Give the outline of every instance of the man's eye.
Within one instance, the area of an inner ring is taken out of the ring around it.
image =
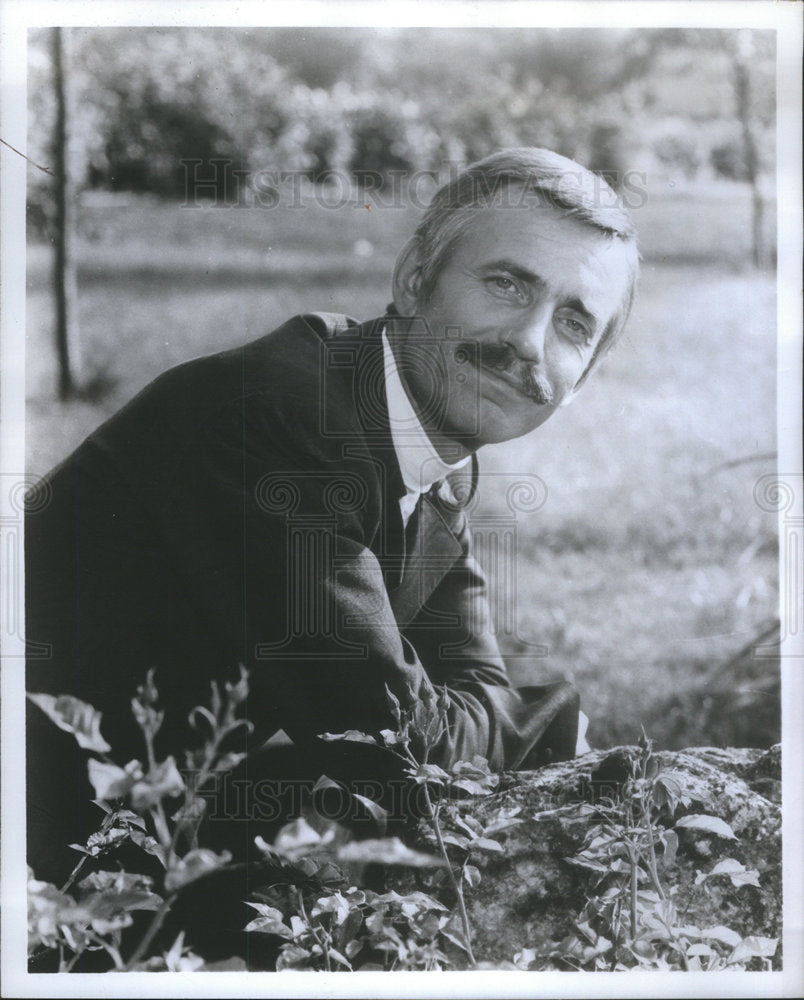
[[[522,299],[523,295],[521,290],[514,280],[501,275],[490,278],[490,282],[495,291],[499,291],[508,295],[513,295]]]
[[[559,321],[566,330],[576,337],[582,337],[589,341],[591,336],[589,331],[584,324],[570,317],[559,317]]]

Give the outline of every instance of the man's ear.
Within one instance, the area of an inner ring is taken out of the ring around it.
[[[402,315],[415,315],[418,302],[421,279],[421,271],[418,259],[418,248],[416,239],[411,236],[398,255],[393,272],[392,287],[394,303],[398,312]]]

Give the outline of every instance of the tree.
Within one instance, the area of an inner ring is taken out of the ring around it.
[[[751,188],[752,200],[752,232],[753,262],[756,268],[762,268],[767,262],[767,252],[764,235],[764,202],[759,184],[760,174],[760,163],[758,145],[755,133],[753,105],[753,85],[750,65],[756,54],[754,34],[749,28],[737,33],[730,47],[731,62],[734,84],[736,110],[742,133],[746,179]]]
[[[58,368],[58,396],[63,400],[77,394],[82,366],[78,315],[76,266],[73,254],[75,223],[74,217],[76,194],[68,152],[71,118],[70,106],[69,55],[69,34],[59,26],[51,29],[51,48],[53,68],[53,81],[56,111],[53,137],[54,189],[55,212],[54,225],[54,256],[53,287],[55,303],[55,337]]]

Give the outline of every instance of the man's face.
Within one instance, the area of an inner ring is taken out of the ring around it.
[[[457,441],[469,449],[518,437],[543,424],[570,395],[586,368],[607,325],[622,305],[630,279],[629,252],[621,242],[546,205],[480,207],[468,230],[461,237],[439,275],[433,292],[424,300],[416,294],[416,268],[409,263],[407,292],[403,272],[394,291],[399,310],[425,319],[428,336],[410,336],[400,345],[405,381],[415,401],[429,413],[438,412],[437,425],[426,426],[437,446]],[[439,405],[433,408],[434,372],[438,372]]]

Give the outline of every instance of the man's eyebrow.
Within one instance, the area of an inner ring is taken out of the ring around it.
[[[510,259],[504,258],[483,264],[483,270],[487,271],[500,270],[505,270],[513,276],[528,283],[537,287],[545,287],[547,283],[538,274]]]
[[[513,276],[537,288],[543,288],[547,286],[547,282],[539,275],[527,268],[508,258],[504,258],[487,263],[483,266],[483,270],[505,270]],[[579,314],[595,328],[598,321],[596,316],[588,309],[580,299],[572,298],[562,302],[561,307],[571,309]]]

